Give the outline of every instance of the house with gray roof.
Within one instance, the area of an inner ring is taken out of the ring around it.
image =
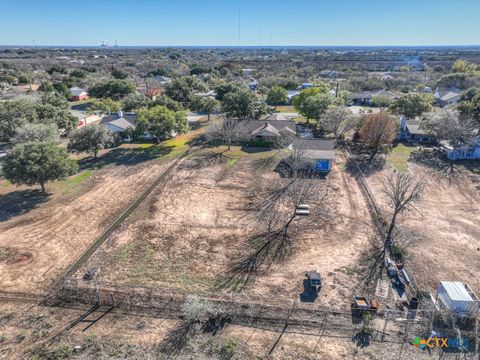
[[[252,140],[267,141],[275,141],[283,138],[296,137],[295,122],[291,120],[255,120],[251,119],[249,120],[238,120],[236,123],[236,136],[237,141],[248,141]]]
[[[453,87],[445,90],[441,90],[437,89],[434,95],[436,101],[439,106],[442,107],[449,105],[453,105],[457,104],[460,100],[462,91],[457,88]]]
[[[437,142],[437,139],[432,136],[428,134],[422,129],[421,125],[421,121],[416,119],[414,120],[409,120],[403,115],[400,121],[400,132],[399,136],[400,140],[404,140],[413,144],[433,144]]]
[[[301,152],[301,156],[304,161],[303,167],[314,171],[315,172],[323,173],[331,171],[333,163],[335,159],[335,144],[333,140],[327,139],[295,139],[289,148]]]

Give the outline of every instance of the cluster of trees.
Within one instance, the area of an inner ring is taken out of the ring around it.
[[[47,124],[54,124],[59,129],[69,132],[76,128],[77,120],[68,110],[68,105],[64,97],[58,94],[52,93],[43,96],[40,102],[34,102],[23,100],[10,101],[0,102],[0,141],[6,142],[10,142],[15,135],[17,130],[22,128],[23,125],[36,123]]]

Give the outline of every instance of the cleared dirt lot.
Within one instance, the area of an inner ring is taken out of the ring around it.
[[[414,176],[416,180],[422,180],[427,184],[421,201],[417,207],[421,213],[413,212],[402,217],[399,222],[400,230],[410,232],[419,239],[408,248],[409,256],[408,264],[413,268],[413,274],[420,287],[433,292],[440,280],[468,282],[476,293],[480,293],[480,238],[480,193],[473,182],[466,178],[459,182],[451,183],[441,180],[428,169],[419,165],[409,163],[408,169]],[[382,180],[393,170],[387,169],[369,177],[368,181],[375,190],[377,198],[387,212],[380,190]]]
[[[106,166],[97,170],[71,194],[64,195],[60,191],[56,191],[44,202],[25,213],[10,217],[0,223],[0,287],[4,291],[44,293],[63,271],[68,267],[109,224],[116,215],[168,166],[169,160],[159,161],[153,159],[145,162],[126,162],[117,166]],[[19,204],[11,197],[17,192],[27,191],[22,188],[17,189],[12,186],[4,186],[2,190],[2,207],[13,207]]]
[[[225,279],[226,270],[237,260],[250,251],[248,239],[258,233],[258,226],[244,217],[249,208],[249,197],[259,184],[274,181],[285,181],[275,171],[259,172],[254,169],[255,161],[269,154],[240,152],[234,161],[228,164],[192,169],[188,159],[175,171],[167,185],[150,197],[95,255],[86,267],[78,273],[79,278],[87,268],[94,266],[100,269],[99,282],[128,285],[158,286],[178,289],[188,293],[212,294],[214,286]],[[368,213],[361,193],[354,179],[343,171],[344,159],[340,156],[327,180],[314,180],[329,188],[329,195],[326,202],[311,202],[312,213],[310,217],[295,219],[292,228],[294,243],[290,254],[280,263],[275,263],[266,271],[260,273],[251,286],[247,287],[244,292],[246,296],[257,296],[267,301],[297,302],[303,290],[304,273],[309,270],[319,270],[324,279],[324,285],[317,303],[338,306],[348,306],[355,287],[359,285],[357,267],[361,260],[362,250],[369,247],[373,234]]]

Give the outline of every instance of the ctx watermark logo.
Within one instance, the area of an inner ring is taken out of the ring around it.
[[[434,348],[448,348],[463,349],[469,347],[468,339],[447,338],[439,337],[432,337],[425,339],[418,337],[416,337],[412,344],[413,346],[417,347],[422,350],[426,349],[427,347],[431,349]]]

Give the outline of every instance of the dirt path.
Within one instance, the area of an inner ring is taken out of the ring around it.
[[[97,172],[91,180],[95,184],[84,193],[70,200],[63,204],[53,199],[24,215],[12,218],[7,221],[0,223],[0,248],[10,248],[18,255],[26,255],[18,261],[0,261],[0,286],[2,290],[11,291],[43,293],[59,275],[67,268],[106,227],[111,219],[123,209],[167,166],[168,162],[151,161],[130,166],[126,165],[105,168]]]

